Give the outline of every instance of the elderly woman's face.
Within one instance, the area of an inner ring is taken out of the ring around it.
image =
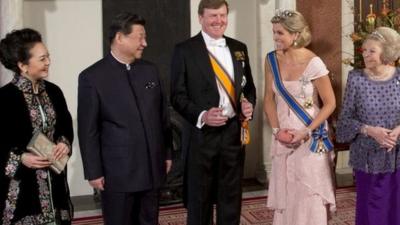
[[[50,60],[48,51],[46,47],[43,43],[39,42],[35,44],[34,45],[30,51],[30,56],[31,56],[28,62],[28,64],[23,64],[21,69],[22,75],[27,76],[32,80],[37,80],[48,77],[48,71],[50,63]]]
[[[362,48],[362,54],[366,68],[369,69],[374,68],[382,64],[381,56],[383,51],[382,46],[380,42],[375,40],[368,39],[363,43]]]
[[[275,44],[276,51],[277,50],[285,50],[289,48],[293,45],[294,40],[297,38],[297,34],[293,34],[291,33],[287,30],[279,23],[273,23],[273,37]]]

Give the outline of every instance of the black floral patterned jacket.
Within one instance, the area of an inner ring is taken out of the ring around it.
[[[59,175],[48,169],[31,169],[21,163],[21,154],[27,151],[26,147],[35,131],[40,130],[56,143],[62,142],[71,147],[73,136],[72,120],[62,92],[56,85],[43,80],[39,82],[39,92],[34,95],[31,81],[17,74],[12,81],[0,89],[0,173],[0,220],[2,225],[13,224],[45,224],[54,221],[58,224],[71,224],[73,212],[66,176],[66,170]]]

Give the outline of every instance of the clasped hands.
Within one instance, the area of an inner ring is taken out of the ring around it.
[[[21,161],[26,167],[36,169],[40,169],[45,168],[51,165],[52,163],[48,158],[40,156],[38,156],[34,154],[29,152],[26,152],[21,155]],[[71,152],[68,146],[64,143],[61,142],[54,146],[53,151],[53,158],[54,160],[58,160],[67,155]]]
[[[306,128],[302,129],[297,129],[281,128],[275,135],[276,141],[277,139],[280,143],[289,148],[296,148],[298,147],[310,138],[309,133],[309,129]]]
[[[387,149],[388,152],[392,151],[394,147],[395,147],[400,134],[400,127],[397,127],[392,130],[381,127],[366,126],[364,129],[366,130],[366,134],[371,137],[377,142],[379,143],[381,147]]]
[[[202,115],[202,120],[206,125],[216,127],[225,125],[228,119],[229,119],[223,112],[223,108],[221,107],[212,107]],[[241,111],[245,121],[251,120],[254,108],[253,110],[253,105],[245,98],[243,98],[241,102]]]

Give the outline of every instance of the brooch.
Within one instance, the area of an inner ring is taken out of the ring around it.
[[[245,55],[244,51],[235,51],[234,54],[237,61],[244,61],[245,59]]]
[[[313,98],[312,97],[308,97],[308,99],[307,97],[304,103],[304,107],[307,109],[310,109],[313,105]]]

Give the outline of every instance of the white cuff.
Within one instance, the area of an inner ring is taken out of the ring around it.
[[[196,127],[200,129],[204,126],[205,122],[204,122],[201,120],[203,115],[206,111],[202,111],[199,116],[196,124]]]

